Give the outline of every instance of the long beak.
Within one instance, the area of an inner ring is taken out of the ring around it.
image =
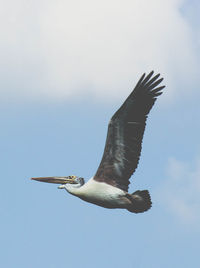
[[[72,179],[68,177],[38,177],[36,178],[32,178],[30,179],[42,182],[51,183],[60,184],[73,183],[73,179]]]

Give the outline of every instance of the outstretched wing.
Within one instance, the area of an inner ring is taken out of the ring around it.
[[[129,179],[137,167],[141,151],[142,141],[148,114],[152,107],[157,97],[163,93],[161,91],[165,86],[156,87],[161,83],[163,79],[157,79],[161,75],[159,74],[153,77],[153,71],[145,77],[145,74],[143,74],[133,91],[115,114],[114,114],[109,123],[106,143],[103,156],[101,162],[94,178],[94,180],[112,185],[126,191],[128,191]]]

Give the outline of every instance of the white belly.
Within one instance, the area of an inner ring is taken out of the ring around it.
[[[123,208],[127,206],[127,198],[124,197],[126,193],[122,190],[118,188],[102,182],[98,182],[92,179],[91,178],[88,182],[81,187],[77,189],[76,190],[73,194],[86,201],[101,206],[108,208]]]

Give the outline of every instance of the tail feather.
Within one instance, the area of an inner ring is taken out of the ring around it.
[[[131,199],[132,205],[127,208],[129,210],[127,211],[138,213],[144,212],[151,208],[152,202],[151,203],[151,198],[149,193],[148,190],[139,191],[139,190],[133,193],[134,194],[129,194],[128,198],[129,198],[130,201]]]

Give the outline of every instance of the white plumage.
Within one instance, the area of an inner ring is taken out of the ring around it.
[[[82,186],[80,187],[74,187],[73,184],[66,184],[58,187],[61,188],[59,189],[63,188],[70,193],[82,199],[82,200],[102,206],[102,205],[107,208],[119,208],[119,207],[123,208],[127,206],[128,205],[126,204],[131,202],[125,198],[125,192],[122,190],[118,188],[103,182],[99,182],[95,181],[92,176],[92,178]]]

